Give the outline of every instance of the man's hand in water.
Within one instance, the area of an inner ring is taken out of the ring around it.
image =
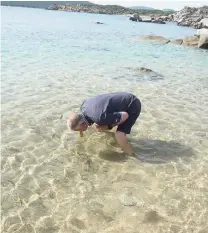
[[[107,125],[102,125],[102,126],[95,124],[97,125],[95,125],[97,130],[101,132],[102,131],[106,130],[110,130],[114,127],[110,127]]]

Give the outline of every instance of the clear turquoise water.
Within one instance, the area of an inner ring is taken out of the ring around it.
[[[164,36],[171,39],[179,38],[196,33],[195,29],[178,27],[173,24],[160,25],[130,22],[126,16],[114,16],[72,13],[21,8],[1,7],[2,22],[1,55],[2,135],[1,175],[2,179],[2,214],[3,232],[76,232],[188,232],[206,232],[208,212],[207,207],[208,201],[207,166],[208,142],[207,138],[208,132],[208,51],[173,45],[155,44],[137,40],[137,36],[151,34]],[[132,158],[123,161],[121,152],[114,146],[113,134],[98,133],[91,129],[82,141],[66,129],[66,118],[70,111],[77,110],[84,99],[99,93],[122,90],[134,92],[142,101],[143,109],[140,119],[135,126],[130,139],[140,160]],[[149,68],[162,75],[162,79],[156,79],[148,74],[135,71],[140,67]],[[106,24],[96,25],[97,20]]]

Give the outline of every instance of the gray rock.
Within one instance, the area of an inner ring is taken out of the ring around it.
[[[198,48],[207,49],[208,49],[208,36],[200,36],[200,39],[198,44]]]
[[[152,23],[162,24],[166,24],[164,21],[160,20],[152,20]]]
[[[158,36],[149,35],[145,36],[139,36],[138,39],[143,40],[148,40],[156,42],[165,43],[165,44],[169,42],[170,42],[170,40],[165,38],[161,36]]]
[[[169,42],[169,43],[181,45],[183,42],[183,40],[181,39],[175,39],[177,40],[173,40]]]
[[[133,21],[137,21],[137,19],[135,19],[135,18],[131,16],[129,19],[129,20]]]
[[[142,22],[152,22],[152,18],[149,16],[140,16]]]
[[[132,15],[129,19],[133,21],[142,21],[142,20],[138,13],[136,13]]]
[[[151,69],[143,67],[138,67],[140,68],[136,68],[135,71],[140,72],[153,72]]]
[[[144,80],[155,81],[162,80],[164,79],[163,75],[160,74],[150,69],[143,67],[138,67],[140,68],[135,68],[134,70],[140,77],[142,80],[142,76]]]

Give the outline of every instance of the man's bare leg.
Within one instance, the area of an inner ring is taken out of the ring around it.
[[[132,146],[128,141],[128,139],[125,133],[118,131],[115,134],[116,141],[117,141],[120,146],[124,151],[126,153],[130,156],[132,156],[134,154]]]

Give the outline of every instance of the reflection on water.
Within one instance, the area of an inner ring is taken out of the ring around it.
[[[64,12],[48,12],[41,10],[12,8],[15,14],[4,14],[2,80],[2,125],[1,172],[2,210],[2,231],[10,233],[68,233],[87,232],[85,233],[146,232],[151,233],[184,232],[207,233],[208,205],[207,162],[208,142],[208,118],[207,65],[207,52],[173,45],[157,46],[132,40],[132,36],[140,29],[146,33],[147,28],[134,24],[120,17],[102,16],[110,21],[105,28],[99,29],[99,25],[89,26],[92,19],[84,13],[82,23],[77,19],[78,15]],[[137,157],[126,157],[117,146],[112,132],[99,133],[92,128],[86,133],[84,138],[79,138],[79,134],[67,131],[66,120],[69,112],[77,110],[84,99],[97,94],[112,91],[131,91],[140,98],[143,106],[141,115],[133,128],[129,138],[135,150]],[[161,75],[162,79],[152,80],[150,74],[135,73],[135,70],[143,66]],[[76,22],[77,28],[71,24],[73,18]],[[163,32],[167,33],[163,27],[156,26]],[[100,50],[94,50],[98,44]],[[111,49],[107,53],[102,49]],[[122,30],[121,24],[127,29]],[[43,23],[36,24],[41,19]],[[37,18],[36,11],[40,13]],[[38,21],[28,20],[34,18]],[[30,33],[35,33],[33,38]],[[128,29],[130,27],[142,27]]]

